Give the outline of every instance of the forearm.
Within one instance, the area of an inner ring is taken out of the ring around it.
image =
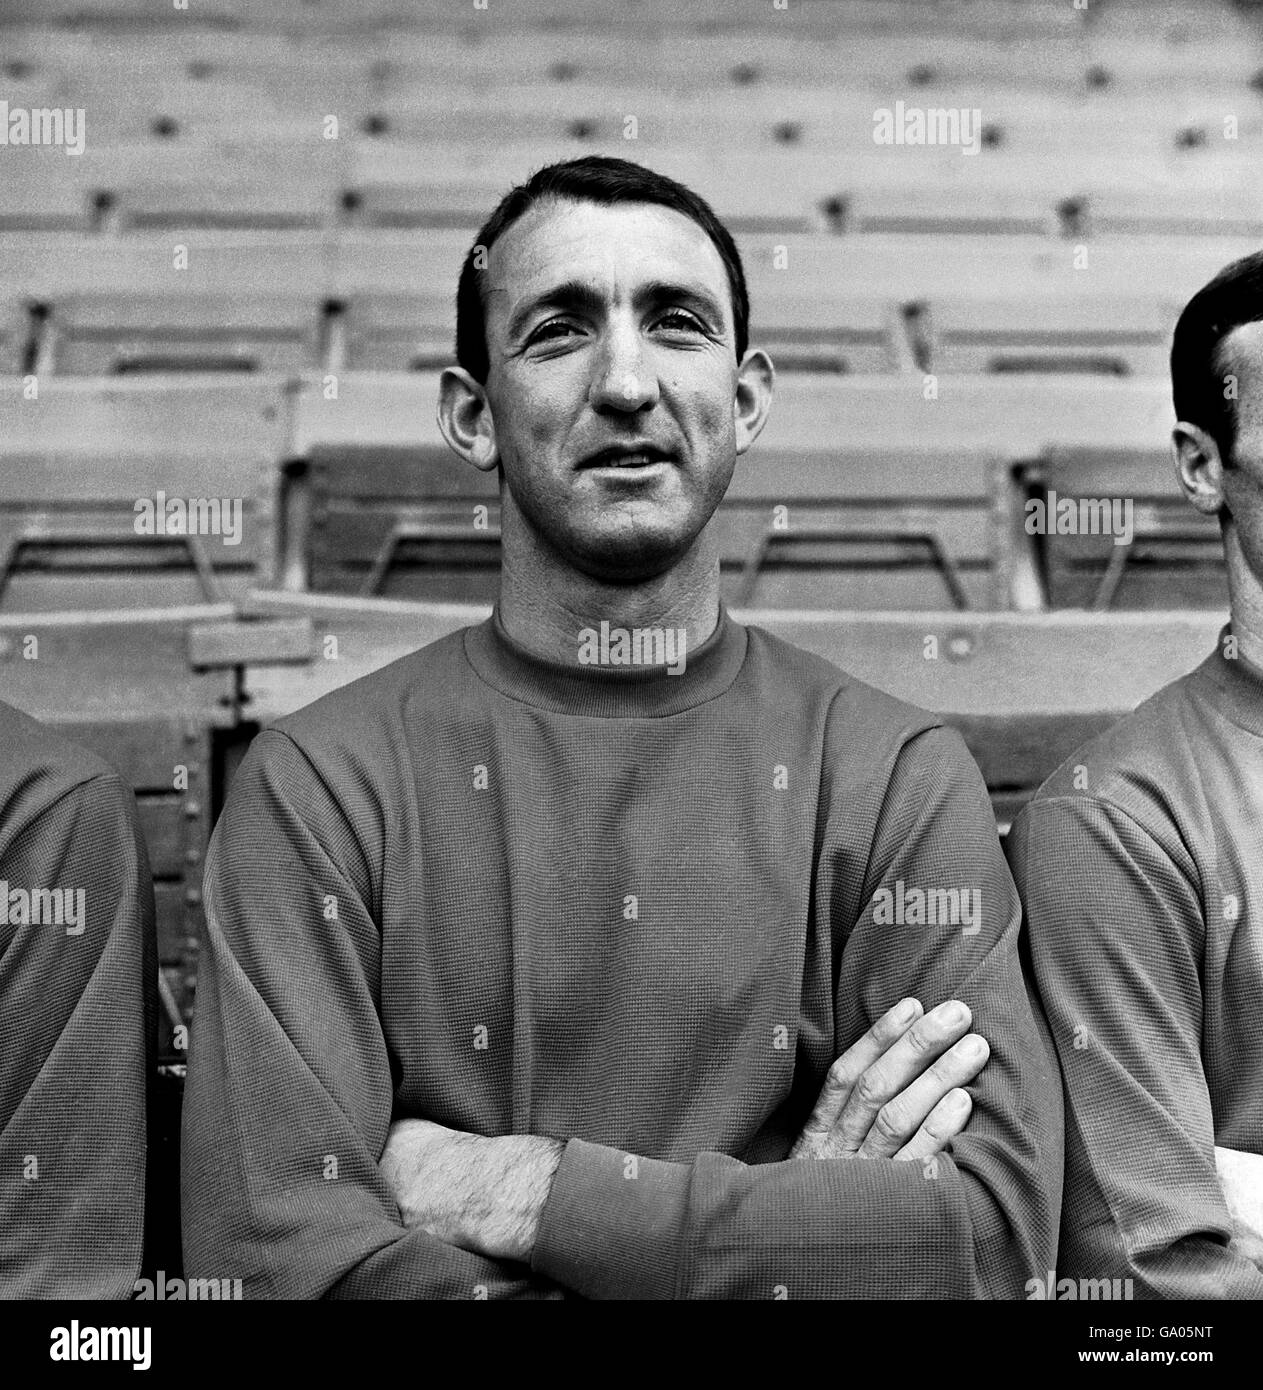
[[[996,1232],[1006,1221],[995,1202],[969,1188],[977,1182],[942,1155],[936,1167],[876,1160],[791,1161],[749,1166],[722,1154],[704,1153],[688,1165],[641,1158],[613,1149],[572,1139],[557,1173],[532,1260],[532,1268],[590,1298],[936,1298],[1019,1297],[1030,1271],[981,1269],[975,1255],[976,1227],[980,1210],[989,1212]]]
[[[417,1119],[394,1124],[381,1165],[407,1225],[450,1245],[499,1259],[530,1260],[537,1273],[587,1297],[773,1297],[782,1288],[806,1297],[1011,1297],[1052,1263],[1051,1245],[1032,1256],[1032,1241],[1013,1236],[1014,1226],[1054,1227],[1057,1178],[1052,1158],[1042,1164],[1014,1153],[997,1161],[998,1144],[958,1139],[965,1167],[942,1153],[926,1164],[875,1159],[811,1159],[750,1166],[718,1153],[702,1153],[691,1164],[648,1159],[612,1147],[527,1136],[483,1138]],[[975,1165],[990,1173],[991,1185],[974,1175]],[[1038,1152],[1060,1155],[1051,1143]]]
[[[403,1233],[338,1279],[325,1295],[331,1299],[488,1300],[546,1300],[563,1298],[566,1292],[544,1276],[535,1274],[526,1263],[491,1259],[465,1249],[460,1249],[418,1229]]]
[[[529,1260],[535,1244],[538,1227],[564,1147],[560,1141],[529,1135],[486,1137],[451,1130],[428,1121],[406,1120],[395,1123],[382,1159],[382,1173],[394,1193],[405,1225],[455,1246],[493,1258],[516,1261]]]
[[[1068,1100],[1067,1194],[1058,1275],[1076,1280],[1120,1280],[1134,1299],[1263,1299],[1263,1280],[1247,1242],[1235,1229],[1231,1183],[1223,1183],[1202,1136],[1213,1129],[1208,1099],[1195,1099],[1196,1087],[1185,1085],[1180,1093],[1155,1095],[1137,1079],[1145,1062],[1136,1055],[1122,1062],[1101,1047],[1098,1034],[1081,1033],[1088,1047],[1063,1050]],[[1088,1029],[1096,1019],[1085,1009],[1072,1015]],[[1058,1019],[1055,1030],[1073,1037],[1071,1024]]]

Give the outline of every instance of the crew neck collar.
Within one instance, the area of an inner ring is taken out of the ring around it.
[[[721,600],[716,628],[699,647],[685,650],[684,668],[677,676],[664,669],[601,664],[573,665],[542,657],[524,648],[504,630],[498,602],[489,618],[465,631],[465,653],[476,674],[487,684],[512,699],[556,713],[603,718],[653,718],[676,714],[700,705],[723,694],[730,687],[744,661],[747,647],[746,628],[732,620]]]

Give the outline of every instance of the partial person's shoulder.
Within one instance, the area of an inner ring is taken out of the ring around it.
[[[1198,688],[1200,668],[1167,684],[1118,721],[1074,750],[1040,787],[1035,801],[1064,796],[1088,796],[1136,807],[1164,801],[1173,777],[1179,780],[1198,760],[1189,716],[1199,703]]]
[[[747,660],[757,679],[766,680],[769,689],[782,698],[824,702],[828,706],[831,731],[841,731],[849,742],[864,742],[883,748],[899,747],[927,731],[944,728],[940,717],[863,681],[827,659],[798,646],[756,625],[747,625],[749,640]]]
[[[116,801],[122,811],[130,804],[121,777],[103,758],[12,706],[0,701],[0,825],[11,832],[18,823],[27,823],[46,809],[70,794],[92,794]]]
[[[315,758],[340,749],[383,750],[404,720],[410,707],[433,699],[457,701],[470,673],[463,649],[467,628],[458,629],[360,678],[355,679],[286,716],[269,726]]]
[[[1210,750],[1207,744],[1207,664],[1167,684],[1116,723],[1080,746],[1046,779],[1022,815],[1027,819],[1066,814],[1078,819],[1104,816],[1121,829],[1158,844],[1175,862],[1187,863],[1190,842],[1200,839],[1208,819],[1203,769]]]

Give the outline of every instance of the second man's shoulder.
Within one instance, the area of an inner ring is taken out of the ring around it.
[[[941,717],[865,681],[834,662],[755,625],[750,625],[747,665],[754,680],[764,683],[775,699],[813,702],[827,708],[831,735],[842,735],[848,743],[883,749],[896,748],[928,731],[940,730],[945,744],[957,745],[959,738],[943,724]]]
[[[0,701],[0,810],[5,814],[0,818],[11,831],[69,795],[91,799],[100,804],[115,805],[120,815],[131,818],[134,814],[130,793],[117,770],[94,752],[12,706]]]

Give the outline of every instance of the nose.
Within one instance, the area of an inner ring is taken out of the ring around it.
[[[657,374],[646,359],[639,332],[632,323],[619,323],[608,326],[600,352],[595,357],[589,392],[589,401],[594,410],[605,412],[636,413],[656,403],[659,395]]]

